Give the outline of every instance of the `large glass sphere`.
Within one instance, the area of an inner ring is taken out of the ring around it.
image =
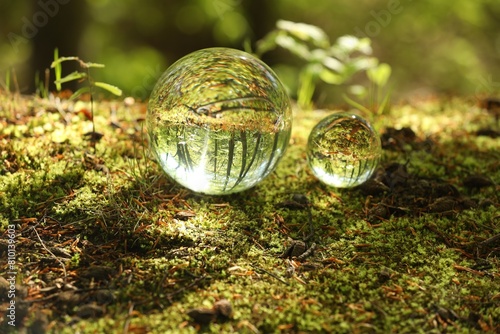
[[[308,139],[307,154],[308,163],[314,175],[321,181],[330,186],[341,188],[353,187],[361,184],[369,179],[377,167],[381,154],[381,142],[379,136],[369,123],[360,116],[352,113],[334,113],[321,121],[313,128]]]
[[[147,126],[151,148],[164,171],[174,180],[189,189],[206,194],[221,195],[242,191],[255,185],[271,173],[287,148],[291,132],[291,108],[289,99],[283,86],[272,70],[260,60],[249,54],[238,50],[225,48],[210,48],[194,52],[180,59],[167,69],[157,82],[150,97],[147,116]]]

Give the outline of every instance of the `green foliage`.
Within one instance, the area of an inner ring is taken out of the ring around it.
[[[290,52],[307,63],[300,70],[300,81],[297,93],[298,104],[303,108],[311,108],[314,91],[319,80],[332,85],[340,85],[350,79],[355,74],[361,71],[366,71],[370,80],[378,85],[384,86],[390,75],[390,66],[386,64],[379,64],[378,59],[372,56],[371,40],[367,37],[359,38],[349,35],[338,38],[335,43],[331,44],[327,34],[320,28],[313,25],[282,20],[279,20],[276,25],[276,29],[267,34],[262,40],[258,41],[255,53],[259,56],[276,48],[280,47]]]
[[[77,90],[69,99],[75,99],[82,94],[87,92],[92,93],[92,88],[97,87],[101,88],[117,96],[122,96],[122,91],[117,87],[103,82],[93,81],[90,75],[90,68],[104,68],[105,65],[96,63],[86,62],[83,61],[77,57],[73,56],[69,57],[59,57],[57,49],[54,53],[54,60],[50,67],[55,69],[56,79],[54,82],[58,91],[61,91],[61,84],[76,80],[77,81],[84,79],[88,80],[88,87]],[[78,62],[81,68],[85,70],[84,72],[75,71],[61,78],[62,68],[61,64],[66,61],[74,61]]]
[[[389,78],[391,74],[391,68],[388,64],[382,63],[377,66],[378,67],[371,68],[367,70],[367,75],[371,82],[375,84],[379,87],[383,87],[386,85]]]
[[[61,62],[57,62],[53,67],[54,68],[55,76],[55,83],[57,91],[61,91],[62,87],[60,81],[62,74],[62,67]],[[54,62],[58,61],[59,57],[59,53],[58,48],[55,48],[54,51]]]
[[[0,85],[6,93],[7,92],[11,92],[11,85],[15,86],[14,87],[15,92],[18,94],[20,93],[19,86],[18,84],[16,71],[14,67],[9,67],[9,68],[5,70],[5,76],[3,81],[1,77],[0,80]]]
[[[344,95],[344,100],[352,106],[362,111],[367,115],[374,114],[379,115],[388,110],[391,94],[390,90],[386,88],[388,80],[391,74],[391,68],[388,64],[380,63],[375,67],[368,69],[366,73],[370,83],[368,90],[361,86],[351,86],[351,93],[360,97],[366,97],[365,103],[361,103],[354,100],[345,94]],[[364,105],[370,106],[368,108]]]
[[[72,1],[60,6],[65,15],[49,16],[37,2],[11,2],[9,10],[0,12],[0,20],[6,33],[0,44],[0,70],[2,83],[8,67],[16,67],[19,82],[23,88],[33,81],[33,68],[43,71],[40,65],[51,63],[53,55],[50,40],[57,34],[59,47],[74,51],[77,46],[96,61],[106,65],[106,70],[95,73],[95,79],[117,85],[124,90],[124,94],[145,100],[154,86],[154,82],[169,64],[191,51],[209,46],[241,47],[243,40],[261,38],[281,18],[292,18],[298,22],[306,22],[319,27],[330,37],[348,34],[371,37],[375,56],[396,69],[390,79],[398,84],[391,94],[395,98],[408,95],[411,91],[425,87],[430,92],[466,95],[481,94],[498,95],[499,91],[494,83],[499,82],[500,22],[494,14],[498,12],[498,0],[456,0],[451,8],[447,3],[438,4],[431,0],[411,1],[316,1],[313,6],[307,0],[255,1],[225,0],[151,1],[146,3],[135,0],[107,0],[103,1]],[[282,64],[297,65],[285,51],[272,54],[271,64],[295,92],[298,77],[296,69]],[[338,103],[339,87],[335,85],[325,85],[319,79],[317,103]],[[43,27],[32,26],[40,32],[31,38],[23,35],[31,31],[33,14],[45,13],[51,22]],[[490,77],[491,81],[484,85],[481,79]],[[30,23],[20,22],[24,16]],[[11,75],[11,91],[15,88]],[[123,32],[123,27],[134,27]],[[72,25],[64,25],[69,20]]]
[[[45,80],[41,80],[38,70],[35,75],[35,79],[36,95],[38,95],[43,98],[48,98],[49,94],[49,89],[48,85],[49,77],[50,73],[48,69],[46,69],[45,74]]]
[[[90,68],[103,68],[105,65],[97,63],[85,62],[79,58],[74,56],[66,57],[59,57],[57,49],[54,53],[54,60],[50,66],[56,71],[56,78],[55,83],[58,90],[61,88],[61,84],[73,81],[87,80],[88,86],[79,89],[73,93],[69,100],[74,99],[85,93],[89,93],[90,97],[93,129],[90,135],[91,143],[93,144],[100,139],[100,134],[96,133],[95,128],[94,117],[93,88],[97,87],[109,92],[117,96],[122,96],[122,90],[117,87],[104,82],[94,81],[90,75]],[[66,61],[77,61],[84,72],[75,71],[61,78],[61,64]]]

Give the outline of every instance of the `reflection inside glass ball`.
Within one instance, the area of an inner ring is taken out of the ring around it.
[[[314,127],[309,136],[307,150],[308,163],[314,175],[321,181],[330,186],[342,188],[353,187],[361,184],[370,178],[377,166],[381,155],[381,144],[379,136],[369,123],[360,116],[352,113],[335,113],[325,118]]]
[[[242,191],[255,185],[272,172],[285,151],[289,141],[291,130],[291,109],[289,99],[283,86],[277,77],[268,66],[248,53],[232,49],[222,48],[212,48],[197,51],[182,58],[171,66],[158,81],[150,97],[147,116],[147,126],[152,150],[164,171],[175,181],[194,191],[209,194],[220,195]]]

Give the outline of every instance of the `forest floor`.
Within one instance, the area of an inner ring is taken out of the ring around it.
[[[296,111],[290,147],[274,172],[255,188],[229,196],[207,196],[194,193],[170,181],[150,155],[144,128],[146,105],[121,101],[96,103],[96,144],[91,143],[90,103],[28,97],[0,93],[0,284],[0,332],[51,333],[413,333],[500,333],[500,151],[498,106],[493,103],[482,109],[474,98],[446,98],[409,101],[393,106],[387,114],[370,117],[382,140],[384,151],[377,178],[355,189],[334,189],[319,183],[307,166],[305,150],[309,131],[328,111]],[[293,240],[303,240],[312,226],[314,233],[305,246],[316,245],[304,256],[282,256]]]

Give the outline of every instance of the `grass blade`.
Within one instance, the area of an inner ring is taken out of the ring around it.
[[[58,83],[57,80],[60,80],[62,76],[62,69],[61,62],[56,62],[60,59],[59,57],[59,53],[58,48],[55,48],[54,51],[54,60],[53,64],[56,63],[53,67],[52,65],[50,66],[54,68],[55,76],[55,83],[56,89],[57,91],[61,91],[62,89],[61,83]]]
[[[90,88],[86,86],[84,87],[83,87],[74,92],[70,97],[69,100],[74,100],[76,99],[83,94],[89,92],[90,90]]]

